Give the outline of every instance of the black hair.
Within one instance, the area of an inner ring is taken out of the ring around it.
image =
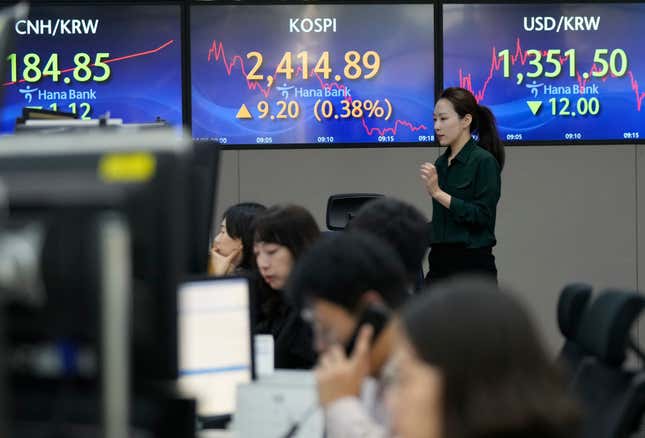
[[[495,158],[499,164],[502,170],[505,162],[505,154],[504,147],[499,136],[495,116],[488,107],[478,104],[473,94],[467,89],[456,87],[451,87],[444,90],[438,99],[447,99],[453,106],[457,114],[462,118],[467,114],[471,114],[472,120],[470,127],[471,134],[476,131],[479,139],[478,144],[490,152]]]
[[[399,256],[406,270],[409,283],[414,285],[420,272],[422,264],[422,259],[429,245],[429,229],[426,217],[415,207],[402,201],[391,198],[381,198],[366,203],[357,213],[348,226],[348,230],[361,230],[377,236],[389,244]]]
[[[285,246],[291,253],[295,262],[320,238],[320,230],[315,220],[309,211],[303,207],[295,205],[276,205],[269,208],[257,216],[254,222],[255,233],[254,242],[274,243]],[[290,305],[281,291],[274,291],[262,278],[258,272],[253,285],[261,311],[269,320],[285,316],[290,310]]]
[[[392,249],[381,240],[369,234],[359,231],[351,233],[335,233],[317,242],[297,263],[292,273],[288,287],[289,296],[298,308],[303,308],[311,298],[320,298],[341,306],[350,313],[357,314],[361,309],[361,299],[366,291],[377,291],[383,299],[385,305],[391,309],[398,309],[409,295],[404,267],[398,257],[392,257]]]
[[[247,202],[234,205],[228,208],[221,217],[226,220],[226,231],[229,236],[235,239],[240,239],[242,244],[242,258],[239,267],[246,270],[250,270],[255,265],[253,253],[254,225],[254,220],[258,214],[266,210],[265,206],[261,204],[253,202]]]
[[[567,396],[560,373],[546,353],[527,312],[511,294],[501,290],[489,278],[456,278],[440,284],[412,300],[402,311],[402,327],[416,354],[424,362],[439,369],[442,379],[443,423],[443,436],[454,438],[508,437],[513,438],[566,438],[575,436],[578,425],[578,412],[575,403]]]
[[[309,211],[303,207],[295,205],[277,205],[269,208],[257,217],[254,224],[255,228],[254,242],[275,243],[287,247],[295,260],[299,259],[308,247],[312,245],[320,236],[320,230],[315,220]]]

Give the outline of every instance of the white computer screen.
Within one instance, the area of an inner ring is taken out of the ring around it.
[[[198,414],[204,416],[212,416],[232,413],[235,408],[236,387],[238,383],[248,382],[252,379],[251,342],[248,280],[240,278],[214,278],[205,280],[192,281],[181,284],[179,290],[179,358],[180,370],[179,385],[182,392],[196,398]]]

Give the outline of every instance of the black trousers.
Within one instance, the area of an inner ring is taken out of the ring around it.
[[[461,274],[469,274],[486,276],[497,282],[497,270],[494,257],[491,247],[481,248],[467,248],[461,244],[433,244],[428,257],[429,267],[429,271],[425,279],[426,285]]]

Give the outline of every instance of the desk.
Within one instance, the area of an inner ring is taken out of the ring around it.
[[[318,407],[318,398],[314,374],[307,371],[277,370],[272,376],[265,376],[254,382],[237,385],[236,408],[234,418],[230,426],[233,430],[208,429],[198,432],[198,438],[250,438],[279,437],[284,435],[290,428],[294,422],[302,422],[294,438],[321,438],[323,434],[323,419],[322,412]]]

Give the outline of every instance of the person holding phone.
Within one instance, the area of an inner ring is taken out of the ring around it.
[[[492,251],[496,243],[495,229],[497,204],[501,193],[501,171],[504,166],[505,156],[504,149],[498,134],[494,114],[486,107],[478,104],[474,96],[466,89],[453,87],[443,91],[435,105],[434,114],[434,128],[436,137],[440,145],[448,149],[434,163],[421,164],[420,176],[427,191],[432,198],[433,209],[431,250],[429,256],[429,271],[426,277],[426,283],[463,273],[477,273],[497,279],[497,269]],[[477,134],[477,141],[472,137]]]
[[[394,346],[394,328],[397,311],[409,295],[406,271],[395,250],[382,240],[364,232],[354,231],[350,233],[341,233],[319,241],[298,262],[292,274],[289,292],[297,307],[303,309],[307,319],[313,323],[315,348],[319,355],[316,376],[320,403],[324,409],[327,438],[369,437],[377,438],[386,436],[388,423],[383,397],[381,379]]]

